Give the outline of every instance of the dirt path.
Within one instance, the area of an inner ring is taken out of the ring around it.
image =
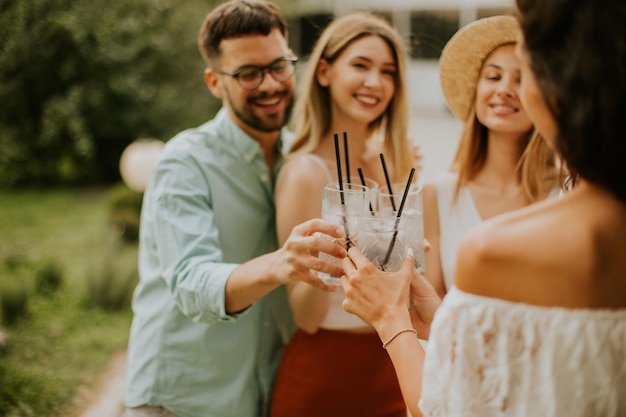
[[[78,411],[74,414],[67,417],[120,417],[124,409],[123,405],[126,379],[126,351],[122,351],[114,355],[106,369],[96,381],[91,385],[80,388],[74,402]]]

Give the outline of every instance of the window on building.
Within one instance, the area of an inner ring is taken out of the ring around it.
[[[514,13],[515,9],[516,8],[510,7],[512,8],[479,8],[477,11],[477,17],[478,19],[492,16],[501,15],[510,15]]]
[[[438,59],[444,46],[447,42],[458,29],[459,25],[459,14],[458,10],[430,10],[426,11],[415,11],[411,13],[411,36],[409,48],[411,57],[417,59]]]
[[[314,15],[305,15],[289,19],[290,41],[290,46],[295,53],[304,60],[310,55],[317,40],[324,29],[333,19],[333,14],[316,14]]]

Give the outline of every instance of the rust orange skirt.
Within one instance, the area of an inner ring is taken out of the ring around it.
[[[355,333],[321,329],[315,334],[311,335],[298,330],[286,348],[277,373],[271,407],[270,417],[348,417],[352,416],[365,417],[406,417],[407,413],[393,366],[376,333]]]

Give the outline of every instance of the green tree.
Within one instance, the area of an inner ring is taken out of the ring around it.
[[[0,140],[0,187],[29,185],[88,184],[118,181],[119,156],[129,143],[140,137],[154,137],[165,140],[180,129],[197,125],[213,115],[219,103],[209,95],[202,80],[203,64],[196,46],[197,32],[204,16],[217,1],[203,0],[0,0]]]

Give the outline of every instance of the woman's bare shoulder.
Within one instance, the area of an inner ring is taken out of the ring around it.
[[[589,297],[597,291],[597,274],[604,273],[608,276],[620,276],[606,271],[602,272],[601,257],[601,244],[596,238],[598,227],[589,209],[568,201],[554,200],[535,205],[497,217],[483,223],[469,232],[463,241],[458,253],[456,283],[462,290],[483,295],[540,305],[559,305],[567,307],[582,306],[590,302]],[[617,280],[618,288],[624,285]]]
[[[460,288],[469,292],[532,304],[569,307],[626,307],[626,206],[597,188],[583,186],[560,199],[537,203],[526,208],[493,218],[470,231],[462,243],[458,253],[456,283]]]
[[[315,157],[309,154],[304,154],[287,159],[281,168],[277,183],[277,190],[282,187],[287,186],[289,189],[293,187],[306,190],[313,188],[321,188],[327,181],[327,173],[317,160],[316,162]]]
[[[291,157],[285,160],[281,169],[281,174],[286,171],[292,175],[296,174],[305,175],[308,173],[320,171],[322,170],[319,161],[315,155],[309,154],[304,154]]]

